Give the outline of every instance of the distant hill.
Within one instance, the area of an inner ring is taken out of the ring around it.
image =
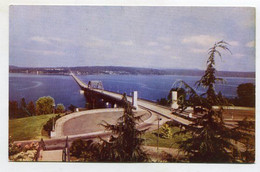
[[[203,70],[193,69],[163,69],[143,68],[133,67],[111,66],[90,66],[68,67],[43,67],[39,68],[25,67],[9,66],[9,72],[12,73],[20,73],[41,74],[47,74],[64,75],[68,75],[71,71],[76,74],[83,75],[104,74],[108,74],[113,75],[111,74],[124,75],[174,75],[195,76],[201,76],[205,73],[204,72]],[[221,71],[217,71],[217,76],[226,77],[249,77],[254,78],[255,76],[255,72],[251,72]]]

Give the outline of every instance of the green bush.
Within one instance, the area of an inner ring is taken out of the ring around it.
[[[48,114],[54,113],[53,112],[53,108],[54,108],[53,106],[55,103],[54,99],[52,97],[48,96],[46,97],[40,97],[36,102],[36,111],[37,115]]]
[[[171,128],[167,125],[169,124],[164,124],[161,129],[162,129],[161,132],[161,133],[162,138],[169,139],[167,138],[171,138],[173,133],[172,134]]]
[[[50,132],[52,131],[53,121],[54,121],[54,126],[56,122],[61,116],[60,114],[52,118],[49,119],[43,127],[43,128],[48,134],[50,137]],[[54,118],[54,120],[52,119]]]
[[[57,104],[56,111],[56,113],[63,113],[65,110],[65,108],[63,104]]]
[[[83,158],[83,161],[97,161],[98,159],[99,152],[97,147],[95,143],[91,140],[89,140],[85,141],[80,139],[76,139],[72,144],[70,148],[70,153],[71,155],[76,157],[77,158]]]

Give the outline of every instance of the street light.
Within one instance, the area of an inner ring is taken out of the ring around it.
[[[56,130],[55,129],[54,124],[54,117],[51,119],[53,119],[52,124],[52,131]],[[55,103],[53,103],[52,107],[53,105],[53,114],[55,114]]]
[[[158,114],[157,118],[158,122],[158,126],[157,137],[157,155],[158,157],[158,153],[159,143],[159,121],[163,119],[158,117],[160,116]]]
[[[53,110],[53,114],[55,114],[55,103],[52,104]]]

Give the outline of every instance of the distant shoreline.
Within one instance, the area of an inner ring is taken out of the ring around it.
[[[190,75],[174,74],[104,74],[101,73],[97,74],[76,74],[80,76],[95,75],[122,75],[120,76],[124,75],[129,76],[127,75],[142,76],[176,76],[193,77],[201,77],[201,75]],[[36,75],[45,76],[70,76],[70,74],[61,74],[45,73],[38,74],[34,73],[30,73],[16,72],[9,72],[9,74],[20,74],[29,75],[33,75],[38,76]],[[232,78],[232,77],[239,78],[244,78],[255,79],[255,77],[247,76],[220,76],[216,75],[219,77]]]
[[[68,75],[72,72],[77,75],[167,75],[190,76],[201,76],[204,74],[204,70],[192,69],[161,69],[145,68],[131,67],[109,66],[96,66],[74,67],[53,67],[39,68],[23,67],[9,66],[9,73],[22,73],[26,74],[51,75]],[[216,71],[216,75],[220,77],[236,77],[251,78],[255,78],[255,72],[247,72],[227,71]]]

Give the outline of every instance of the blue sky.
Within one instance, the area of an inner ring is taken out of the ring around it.
[[[232,71],[255,71],[255,13],[254,8],[225,8],[171,7],[109,7],[81,6],[10,6],[9,45],[9,61],[10,65],[34,67],[84,66],[124,66],[162,68],[205,69],[207,56],[207,50],[217,41],[224,40],[230,44],[229,48],[232,52],[232,55],[227,52],[222,53],[222,60],[217,59],[216,64],[218,70]]]

